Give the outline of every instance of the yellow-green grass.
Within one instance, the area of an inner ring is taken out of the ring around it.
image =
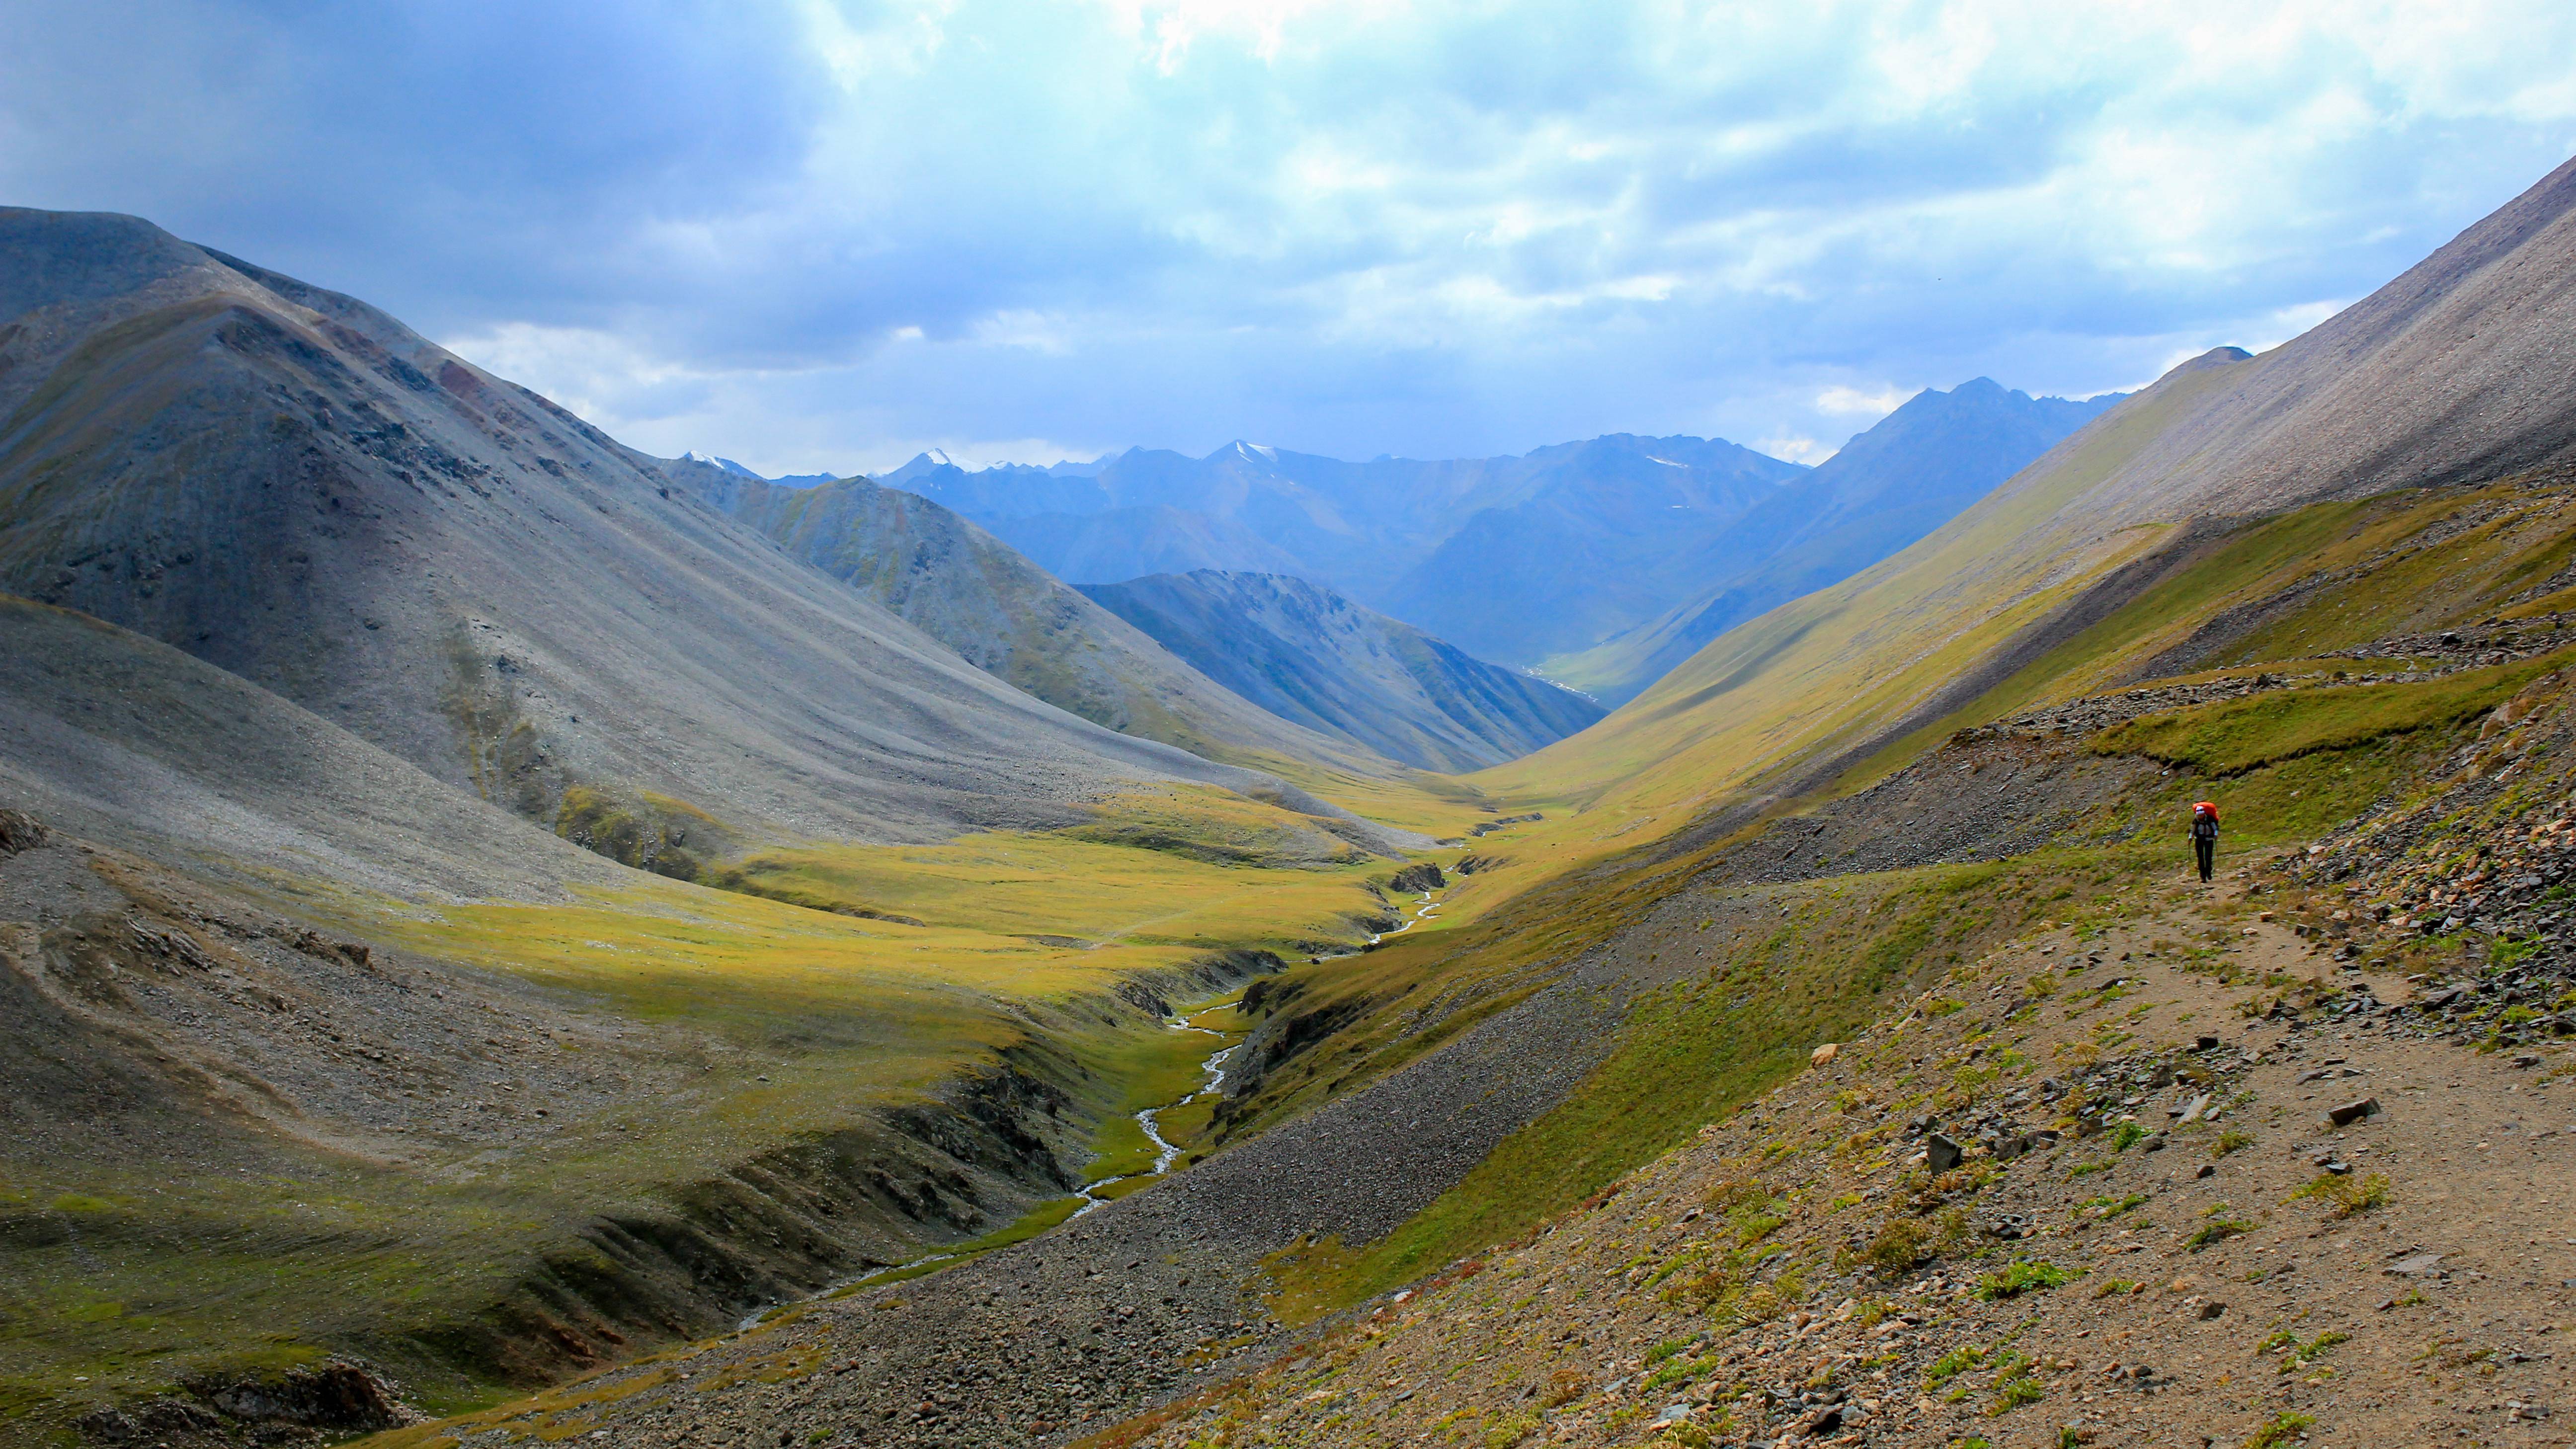
[[[1293,1111],[1330,1092],[1348,1089],[1416,1054],[1426,1043],[1398,1031],[1408,984],[1426,993],[1463,982],[1487,995],[1480,1014],[1517,997],[1553,959],[1562,960],[1689,874],[1706,852],[1665,860],[1657,839],[1706,801],[1664,807],[1621,786],[1587,800],[1579,790],[1547,798],[1543,755],[1529,760],[1517,795],[1502,786],[1503,770],[1476,777],[1516,811],[1539,803],[1567,813],[1473,847],[1511,859],[1502,871],[1471,878],[1489,902],[1457,916],[1478,926],[1451,940],[1396,941],[1377,955],[1300,969],[1311,988],[1300,1008],[1364,999],[1372,1006],[1325,1051],[1283,1070],[1253,1103],[1265,1114]],[[1893,744],[1826,794],[1855,789],[1910,761],[1955,729],[2038,703],[2100,689],[2125,669],[2179,641],[2218,611],[2277,591],[2325,566],[2350,567],[2425,533],[2472,498],[2411,494],[2364,503],[2323,505],[2247,526],[2200,549],[2143,597],[2033,662],[1955,715]],[[2109,811],[2079,835],[2105,842],[2134,832],[2150,842],[2178,829],[2182,805],[2215,791],[2229,803],[2229,851],[2310,835],[2401,784],[2425,746],[2386,739],[2385,729],[2423,722],[2420,714],[2373,719],[2307,743],[2363,746],[2259,769],[2221,784],[2211,772],[2180,767],[2139,798]],[[1959,667],[2057,597],[2064,588],[2002,609],[1901,670],[1915,688]],[[1710,736],[1763,746],[1808,732],[1783,758],[1811,758],[1838,736],[1783,716],[1774,735],[1746,740],[1749,722],[1724,718],[1726,699],[1701,704]],[[2456,534],[2428,551],[2472,575],[2495,539],[2547,555],[2538,524]],[[1758,750],[1721,762],[1703,742],[1686,751],[1714,800],[1759,782]],[[2436,628],[2460,613],[2375,617],[2355,629],[2371,637],[2394,622]],[[2371,585],[2331,583],[2310,589],[2309,608],[2347,614],[2338,590]],[[2144,849],[2153,870],[2184,858],[2179,843]],[[2445,604],[2452,612],[2488,608],[2493,589]],[[1805,696],[1757,691],[1750,707],[1785,698],[1798,705]],[[2134,529],[2130,553],[2165,534]],[[1761,657],[1768,644],[1737,639],[1743,657]],[[2311,628],[2285,636],[2307,646],[2323,637]]]
[[[1269,773],[1288,783],[1378,823],[1440,839],[1462,835],[1475,824],[1498,813],[1495,802],[1470,780],[1399,766],[1385,774],[1365,773],[1283,756],[1261,755],[1227,760]]]
[[[1099,1154],[1087,1169],[1087,1181],[1146,1173],[1158,1154],[1134,1114],[1149,1109],[1168,1108],[1205,1086],[1204,1063],[1211,1054],[1241,1041],[1249,1028],[1229,1004],[1191,1013],[1190,1020],[1222,1035],[1169,1029],[1129,1041],[1101,1061],[1106,1073],[1122,1083],[1125,1091],[1116,1110],[1104,1119],[1095,1144]],[[1157,1124],[1167,1140],[1186,1149],[1190,1140],[1186,1129],[1176,1134],[1173,1113],[1158,1113]],[[1201,1125],[1211,1108],[1195,1103]],[[1119,1185],[1130,1192],[1150,1179]]]
[[[2138,597],[2035,659],[1978,699],[1890,744],[1842,779],[1840,791],[1860,790],[1960,728],[2121,685],[2218,614],[2304,586],[2294,606],[2277,610],[2206,677],[2287,666],[2309,672],[2373,673],[2401,662],[2316,659],[2314,651],[2349,647],[2403,633],[2429,632],[2487,615],[2556,565],[2576,522],[2551,494],[2535,496],[2509,482],[2465,493],[2411,491],[2358,501],[2321,504],[2252,522],[2209,542]],[[2442,527],[2455,513],[2492,508],[2500,515],[2479,526],[2454,532]]]
[[[2323,750],[2338,750],[2390,735],[2456,722],[2488,711],[2534,680],[2576,661],[2576,648],[2507,664],[2463,671],[2426,681],[2279,690],[2136,719],[2097,735],[2093,748],[2101,752],[2139,754],[2224,777]]]
[[[1311,859],[1351,853],[1289,812],[1209,792],[1106,802],[1093,823],[1134,824],[1164,843],[1212,845],[1301,864],[1257,867],[1059,833],[995,833],[927,847],[814,847],[780,856],[783,877],[930,924],[906,926],[649,876],[553,902],[404,903],[276,881],[276,898],[386,946],[534,985],[565,1007],[614,1025],[615,1049],[587,1044],[602,1075],[663,1074],[670,1086],[484,1141],[386,1133],[348,1153],[214,1131],[204,1145],[215,1166],[190,1174],[123,1172],[91,1162],[0,1163],[0,1216],[78,1229],[53,1244],[12,1248],[0,1308],[0,1423],[34,1438],[63,1437],[80,1405],[117,1392],[154,1394],[188,1372],[353,1349],[391,1363],[431,1408],[461,1409],[499,1394],[501,1383],[406,1353],[402,1334],[472,1316],[507,1296],[539,1257],[594,1258],[578,1229],[603,1213],[668,1211],[670,1196],[769,1151],[867,1124],[881,1108],[923,1100],[958,1072],[1033,1047],[1113,1154],[1142,1145],[1129,1113],[1190,1092],[1214,1039],[1141,1021],[1110,992],[1136,978],[1167,994],[1194,989],[1182,969],[1219,951],[1362,939],[1350,917],[1380,908],[1366,887],[1397,863]],[[1018,1226],[1044,1227],[1044,1205]]]

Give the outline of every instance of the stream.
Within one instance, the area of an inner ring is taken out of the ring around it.
[[[1159,1115],[1221,1091],[1226,1076],[1224,1064],[1242,1044],[1230,1043],[1213,1052],[1200,1064],[1204,1080],[1198,1088],[1176,1100],[1133,1114],[1157,1154],[1152,1167],[1143,1171],[1112,1176],[1085,1184],[1076,1192],[1083,1204],[1069,1216],[1077,1217],[1100,1208],[1113,1199],[1100,1195],[1114,1184],[1166,1174],[1183,1150],[1161,1135]],[[986,1250],[969,1244],[900,1263],[878,1267],[828,1287],[814,1297],[830,1297],[892,1277],[974,1255]],[[1164,1021],[1165,1029],[1224,1038],[1224,1033],[1197,1026],[1189,1015]],[[786,1304],[772,1304],[755,1311],[739,1322],[736,1332],[751,1330]],[[1231,1009],[1231,1002],[1200,1012]]]
[[[1420,899],[1423,903],[1415,912],[1413,917],[1405,920],[1392,931],[1371,935],[1369,939],[1371,945],[1376,945],[1388,936],[1408,931],[1421,921],[1432,917],[1436,908],[1433,892],[1422,892]]]
[[[1135,1112],[1134,1117],[1158,1153],[1152,1168],[1141,1172],[1108,1177],[1087,1184],[1077,1193],[1085,1202],[1073,1215],[1077,1217],[1099,1208],[1111,1200],[1100,1195],[1107,1187],[1139,1177],[1156,1177],[1167,1172],[1182,1150],[1164,1138],[1158,1127],[1160,1114],[1189,1104],[1221,1091],[1225,1077],[1224,1064],[1240,1046],[1239,1042],[1222,1047],[1203,1060],[1201,1068],[1205,1080],[1199,1089],[1173,1102]],[[1221,1038],[1225,1034],[1197,1026],[1186,1016],[1164,1022],[1166,1029],[1204,1034]]]
[[[1220,1047],[1200,1063],[1204,1080],[1197,1089],[1171,1102],[1132,1114],[1157,1153],[1150,1169],[1108,1177],[1085,1184],[1076,1193],[1082,1204],[1069,1216],[1080,1217],[1115,1199],[1102,1195],[1116,1184],[1167,1174],[1183,1150],[1161,1134],[1159,1116],[1221,1091],[1226,1077],[1225,1064],[1241,1046],[1239,1042]],[[890,1278],[977,1254],[988,1249],[968,1244],[905,1262],[876,1268],[826,1289],[815,1297],[832,1296]],[[1424,891],[1412,915],[1393,930],[1369,936],[1371,946],[1435,916],[1435,893]],[[1224,1038],[1224,1033],[1195,1025],[1194,1015],[1229,1008],[1230,1004],[1163,1021],[1165,1029]],[[743,1319],[737,1331],[747,1331],[786,1304],[766,1306]]]

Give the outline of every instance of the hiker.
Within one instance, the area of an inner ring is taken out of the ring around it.
[[[2219,831],[2218,808],[2210,801],[2200,801],[2193,804],[2190,835],[2194,847],[2200,881],[2207,882],[2213,878],[2215,845]]]

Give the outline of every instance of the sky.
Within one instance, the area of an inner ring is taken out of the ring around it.
[[[966,461],[1049,461],[1144,444],[1203,454],[1237,438],[1338,456],[1476,457],[1609,432],[1718,436],[1814,462],[1916,391],[1977,377],[2069,397],[2135,387],[2210,345],[2273,346],[2383,283],[2576,153],[2576,7],[2559,0],[2292,3],[1406,4],[1398,0],[707,0],[12,0],[0,48],[0,204],[138,213],[187,238],[367,299],[488,369],[535,387],[645,450],[729,455],[766,474],[881,471],[935,445]]]

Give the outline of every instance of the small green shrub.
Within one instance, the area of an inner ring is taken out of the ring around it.
[[[2198,1252],[2214,1244],[2254,1230],[2254,1224],[2235,1219],[2217,1218],[2196,1229],[2186,1240],[2185,1246],[2189,1251]]]
[[[2072,1281],[2079,1274],[2043,1261],[2022,1260],[1982,1279],[1975,1289],[1975,1296],[1986,1301],[2013,1298],[2025,1292],[2052,1289]]]
[[[1911,1216],[1898,1216],[1888,1220],[1858,1256],[1882,1278],[1892,1280],[1907,1272],[1933,1249],[1935,1230]]]
[[[1964,1345],[1950,1351],[1935,1362],[1927,1372],[1926,1388],[1936,1388],[1963,1373],[1983,1365],[1986,1360],[1985,1351],[1974,1345]]]
[[[2247,1441],[2246,1449],[2274,1449],[2297,1440],[2305,1429],[2314,1423],[2313,1417],[2293,1412],[2283,1412],[2267,1423]]]
[[[2331,1203],[2335,1218],[2348,1218],[2384,1205],[2389,1198],[2390,1182],[2384,1174],[2372,1173],[2357,1179],[2348,1175],[2325,1174],[2294,1192],[2292,1198],[2315,1198]]]

